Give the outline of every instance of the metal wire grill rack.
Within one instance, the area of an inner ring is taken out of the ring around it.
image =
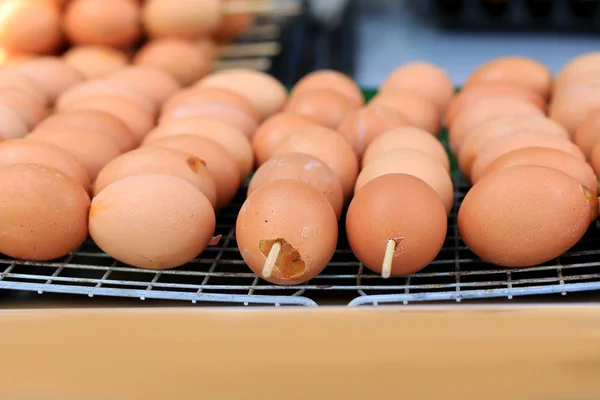
[[[189,264],[173,270],[159,271],[142,270],[122,265],[102,252],[90,241],[63,259],[44,263],[14,260],[0,255],[0,289],[77,294],[95,296],[132,297],[142,299],[156,299],[252,305],[299,306],[313,307],[321,304],[376,305],[393,303],[402,304],[432,301],[455,301],[501,297],[510,299],[515,296],[600,290],[600,223],[594,223],[585,236],[573,249],[552,262],[532,268],[522,269],[504,269],[483,262],[467,249],[457,233],[456,212],[469,186],[465,182],[455,175],[455,207],[449,218],[448,234],[443,248],[437,258],[424,270],[409,277],[394,277],[385,280],[363,267],[353,255],[349,247],[342,228],[338,248],[332,261],[321,274],[305,284],[291,287],[273,285],[255,276],[243,262],[236,246],[235,237],[235,220],[244,198],[244,187],[231,206],[218,216],[217,234],[224,235],[219,245],[209,248]]]

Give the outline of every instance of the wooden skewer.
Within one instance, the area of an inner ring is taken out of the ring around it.
[[[281,46],[278,42],[272,41],[266,41],[268,42],[238,44],[219,46],[219,57],[224,58],[231,58],[254,57],[258,56],[263,57],[269,57],[277,55],[281,52]]]
[[[268,14],[271,16],[292,16],[299,15],[302,11],[302,6],[300,1],[286,1],[285,4],[277,4],[277,2],[272,0],[235,0],[233,1],[221,2],[220,7],[221,13],[226,14],[247,13],[264,14]]]
[[[265,262],[262,272],[263,277],[267,278],[271,276],[274,267],[277,259],[282,247],[280,242],[275,242],[272,247]]]
[[[395,239],[388,239],[386,243],[386,248],[382,265],[382,278],[386,279],[390,277],[392,264],[392,260],[396,245]]]
[[[216,71],[233,68],[245,68],[254,69],[262,71],[268,70],[271,66],[271,61],[267,58],[244,58],[246,59],[223,60],[216,60],[212,69]]]

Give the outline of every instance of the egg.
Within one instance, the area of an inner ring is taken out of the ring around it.
[[[87,45],[73,46],[62,55],[65,63],[81,73],[87,79],[94,79],[103,78],[125,67],[129,63],[129,58],[125,52],[107,46]]]
[[[594,170],[597,176],[600,176],[600,147],[597,142],[597,144],[593,146],[592,152],[590,158],[590,163]]]
[[[590,160],[594,146],[598,143],[600,136],[600,112],[595,111],[590,113],[584,122],[579,127],[576,131],[574,137],[574,141],[582,151],[588,160]]]
[[[63,17],[63,28],[68,39],[75,44],[102,45],[116,47],[122,47],[134,44],[141,36],[140,12],[139,5],[133,0],[103,0],[99,2],[95,0],[71,0],[66,7]]]
[[[278,145],[295,131],[301,128],[320,126],[317,122],[308,117],[296,114],[283,112],[276,114],[268,118],[261,124],[252,138],[252,144],[257,164],[261,165],[270,159]]]
[[[169,98],[164,104],[161,111],[160,121],[162,122],[172,118],[176,118],[200,116],[206,116],[216,118],[237,128],[251,138],[254,134],[260,122],[260,117],[252,104],[245,98],[236,93],[226,89],[218,88],[211,88],[195,89],[182,90]]]
[[[240,181],[244,181],[248,176],[252,170],[254,165],[254,158],[252,148],[250,142],[244,134],[235,128],[216,119],[207,117],[189,117],[174,119],[166,122],[158,126],[151,131],[144,140],[144,144],[148,144],[157,139],[170,136],[184,134],[191,134],[200,137],[212,140],[221,145],[232,155],[238,164],[240,175]]]
[[[71,87],[83,82],[85,79],[81,73],[65,63],[61,58],[48,56],[44,57],[35,58],[22,64],[18,67],[18,71],[30,79],[40,87],[46,94],[50,102],[54,102],[61,94]]]
[[[583,75],[592,75],[600,70],[600,52],[595,51],[593,52],[584,53],[572,59],[563,66],[558,73],[555,82],[555,91],[559,91],[563,86],[568,86],[571,81]]]
[[[537,61],[526,57],[508,56],[494,59],[480,66],[473,72],[465,83],[464,87],[468,87],[473,84],[485,82],[500,82],[513,84],[537,93],[541,96],[546,99],[550,96],[552,88],[552,75],[550,70],[544,65]]]
[[[56,146],[47,143],[39,142],[23,138],[24,139],[14,139],[0,142],[0,167],[18,164],[37,164],[58,170],[60,172],[72,178],[88,191],[90,184],[90,178],[86,170],[70,153]]]
[[[9,108],[21,116],[22,120],[26,123],[28,128],[31,129],[34,127],[47,116],[47,109],[44,103],[31,95],[27,92],[16,89],[0,89],[0,105]]]
[[[221,13],[220,23],[216,30],[212,31],[212,36],[219,42],[229,42],[237,40],[245,34],[252,25],[254,23],[255,17],[254,13],[250,12],[237,12],[235,13]],[[222,0],[225,1],[236,1],[234,0]]]
[[[368,103],[371,105],[382,105],[396,110],[405,116],[410,125],[421,128],[437,136],[440,125],[440,114],[435,104],[426,98],[413,92],[396,90],[392,92],[384,92],[377,95]]]
[[[344,201],[342,189],[340,182],[334,172],[323,162],[318,159],[302,153],[285,153],[270,159],[259,168],[254,174],[249,184],[247,194],[251,195],[255,190],[263,185],[277,180],[286,179],[298,180],[308,184],[320,192],[327,198],[334,210],[339,220],[343,209]]]
[[[460,115],[458,115],[454,123],[450,128],[448,134],[451,149],[454,154],[460,154],[463,142],[483,123],[493,118],[506,115],[522,115],[545,116],[537,107],[528,102],[514,98],[498,97],[483,99],[473,104],[468,108],[464,109]]]
[[[371,161],[388,151],[403,148],[409,148],[419,150],[427,154],[438,161],[448,171],[450,171],[450,162],[445,149],[441,142],[434,137],[428,132],[419,128],[408,126],[404,126],[388,130],[382,133],[373,140],[366,150],[362,159],[362,166],[363,168]]]
[[[559,256],[576,244],[585,233],[590,224],[598,216],[598,200],[592,193],[571,177],[560,171],[546,167],[526,165],[509,167],[495,173],[480,181],[466,195],[458,212],[458,229],[463,240],[474,253],[485,261],[505,267],[529,267],[549,261]]]
[[[45,0],[31,0],[27,1],[17,0],[7,0],[2,2],[0,16],[0,47],[9,52],[20,53],[49,54],[58,50],[62,40],[60,24],[60,10],[53,2]]]
[[[137,65],[156,68],[169,74],[182,86],[190,85],[207,74],[211,71],[216,54],[216,49],[214,44],[208,39],[198,43],[176,38],[166,38],[162,39],[155,39],[142,46],[133,58],[133,63]],[[185,59],[185,63],[180,61]]]
[[[336,132],[324,127],[306,127],[296,131],[282,142],[274,152],[274,156],[286,153],[304,153],[322,161],[335,173],[341,184],[345,199],[349,199],[351,195],[358,172],[359,167],[357,158],[350,144],[340,135]]]
[[[413,92],[433,102],[441,113],[446,109],[454,93],[454,86],[448,75],[443,69],[436,65],[426,62],[418,61],[404,64],[396,69],[388,75],[383,83],[380,87],[380,92],[408,91]]]
[[[436,191],[445,207],[446,212],[450,213],[453,204],[454,194],[452,182],[448,173],[440,163],[429,155],[418,150],[407,148],[400,148],[402,149],[391,150],[382,154],[365,166],[358,176],[354,190],[355,197],[367,183],[380,176],[388,174],[397,173],[412,175],[422,180],[430,186]]]
[[[61,131],[45,131],[41,130],[34,132],[27,136],[28,139],[40,141],[52,144],[65,150],[72,154],[86,170],[91,180],[95,179],[99,171],[109,162],[121,154],[119,147],[106,137],[96,133],[84,130],[70,129],[65,129]]]
[[[444,118],[447,126],[452,126],[457,116],[461,113],[463,109],[469,108],[473,103],[493,97],[505,97],[523,100],[532,104],[544,112],[546,111],[546,99],[537,93],[527,89],[512,84],[497,82],[485,82],[470,85],[469,87],[465,88],[452,99],[446,111]]]
[[[231,90],[241,95],[250,101],[258,112],[262,119],[264,119],[282,110],[287,97],[287,93],[286,89],[278,80],[264,72],[245,68],[233,68],[210,74],[197,83],[195,87],[218,87]]]
[[[5,68],[0,70],[0,90],[9,89],[13,89],[27,92],[29,94],[46,105],[49,103],[48,97],[41,86],[14,68]]]
[[[600,84],[594,85],[585,85],[575,87],[564,93],[559,97],[554,99],[550,107],[549,114],[550,118],[561,124],[573,135],[585,121],[590,113],[595,109],[600,108]]]
[[[488,143],[499,138],[518,133],[530,132],[535,133],[545,134],[565,139],[570,139],[569,133],[559,124],[546,117],[535,115],[507,115],[493,118],[481,124],[474,130],[472,134],[467,136],[458,155],[459,167],[466,177],[470,176],[472,165],[476,157]]]
[[[240,171],[236,160],[223,146],[212,140],[193,135],[173,135],[154,140],[145,145],[145,147],[160,147],[178,150],[194,155],[206,163],[206,167],[214,179],[216,187],[216,204],[215,209],[219,210],[229,205],[235,196],[240,186]]]
[[[377,177],[364,186],[362,190],[355,196],[350,204],[346,218],[346,232],[351,249],[357,258],[369,269],[385,277],[408,275],[421,270],[434,260],[444,244],[447,228],[447,218],[445,208],[436,192],[422,180],[411,175],[394,173]],[[383,271],[384,258],[387,250],[388,242],[393,243],[389,270]]]
[[[159,270],[173,268],[189,262],[206,248],[211,240],[215,227],[215,216],[213,208],[204,194],[182,179],[167,174],[141,174],[122,179],[109,186],[93,199],[89,215],[89,232],[95,243],[110,256],[126,264],[141,268]]]
[[[89,109],[79,109],[52,114],[38,125],[34,131],[50,131],[75,130],[90,131],[104,136],[112,141],[119,148],[121,152],[132,150],[137,144],[136,140],[127,125],[119,119],[111,114],[102,111]]]
[[[175,37],[192,39],[207,35],[216,31],[223,23],[219,0],[181,0],[174,2],[170,0],[147,0],[143,6],[142,19],[145,28],[150,36],[155,37]]]
[[[336,129],[350,112],[356,108],[345,96],[335,91],[327,89],[316,89],[309,91],[302,91],[291,96],[284,109],[284,111],[307,116],[316,121],[321,125],[332,129]]]
[[[338,225],[336,215],[328,200],[315,189],[306,183],[295,180],[278,180],[263,185],[253,192],[245,201],[239,213],[236,224],[236,239],[241,256],[252,271],[262,278],[274,284],[291,285],[305,282],[317,275],[325,268],[333,256],[336,248],[338,236]],[[271,250],[276,244],[281,247],[271,270],[265,271],[265,263]]]
[[[0,167],[0,227],[0,252],[10,257],[29,260],[51,260],[64,256],[78,248],[87,238],[87,219],[90,200],[85,190],[71,178],[50,167],[30,164],[19,164]]]
[[[592,71],[587,73],[580,75],[575,76],[568,80],[563,82],[560,84],[555,86],[553,90],[553,99],[559,98],[565,93],[576,87],[588,85],[596,85],[600,84],[600,79],[596,71]]]
[[[327,90],[334,91],[340,94],[348,100],[354,108],[362,107],[365,102],[362,92],[356,83],[348,76],[338,71],[325,69],[311,72],[306,75],[299,80],[292,89],[291,96],[295,96],[303,92],[307,92],[317,90]]]
[[[143,93],[151,99],[157,104],[162,104],[168,98],[180,89],[180,84],[169,74],[155,67],[133,66],[129,66],[118,71],[106,78],[124,83]]]
[[[410,124],[408,119],[397,110],[381,105],[368,105],[368,106],[349,114],[339,127],[338,132],[349,141],[357,156],[361,158],[366,149],[374,139],[384,132],[393,128]]]
[[[0,105],[0,139],[10,139],[24,137],[28,132],[28,127],[25,121],[21,115],[14,110],[8,107]]]
[[[507,153],[521,148],[534,147],[553,148],[575,156],[585,162],[585,157],[581,151],[574,143],[559,137],[538,133],[523,132],[525,133],[517,133],[498,138],[492,141],[482,149],[475,159],[471,171],[471,180],[474,184],[479,181],[485,170],[491,163],[499,157]]]

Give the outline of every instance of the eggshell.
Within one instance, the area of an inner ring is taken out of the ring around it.
[[[328,89],[315,89],[309,91],[307,90],[296,93],[290,97],[284,108],[285,111],[306,116],[316,121],[321,125],[333,129],[335,129],[342,123],[346,116],[356,108],[345,96],[335,91]]]
[[[358,172],[359,167],[357,158],[349,142],[336,132],[324,127],[306,127],[296,131],[282,142],[277,148],[273,154],[274,156],[289,153],[304,153],[320,160],[329,166],[338,178],[341,184],[345,199],[347,199],[351,196]]]
[[[388,130],[382,133],[373,140],[365,152],[362,159],[362,166],[363,168],[371,161],[388,151],[403,148],[409,148],[419,150],[427,154],[438,161],[448,171],[450,171],[450,162],[448,156],[444,147],[439,140],[426,131],[419,128],[407,126],[402,126]]]
[[[305,91],[324,90],[329,90],[337,92],[343,96],[356,108],[363,106],[365,102],[362,92],[356,83],[348,76],[338,71],[325,69],[311,72],[300,79],[293,88],[291,95],[293,97]]]
[[[575,144],[565,139],[540,133],[535,133],[526,132],[522,133],[516,133],[498,138],[492,141],[482,149],[475,159],[471,171],[471,180],[474,184],[480,180],[486,168],[495,160],[499,157],[512,151],[523,148],[532,147],[553,148],[573,155],[585,161],[585,156]]]
[[[176,1],[168,0],[147,0],[143,6],[142,19],[145,28],[149,35],[153,37],[176,37],[192,39],[207,35],[216,31],[221,25],[223,21],[219,0],[180,0]]]
[[[254,158],[250,142],[244,134],[235,128],[216,119],[207,117],[189,117],[173,119],[158,126],[151,131],[144,140],[144,144],[150,143],[156,139],[171,136],[185,134],[191,134],[200,137],[212,140],[224,147],[234,158],[237,162],[240,170],[240,181],[244,181],[248,176],[252,170],[254,165]]]
[[[454,154],[460,154],[462,145],[466,138],[474,132],[482,124],[488,120],[496,117],[508,115],[524,115],[543,116],[544,114],[536,107],[530,103],[516,98],[496,97],[481,100],[471,105],[462,111],[457,117],[454,123],[450,128],[448,133],[449,137],[450,146]]]
[[[327,199],[315,189],[306,183],[295,180],[278,180],[261,186],[246,199],[238,215],[236,226],[236,240],[243,259],[253,272],[262,278],[274,284],[291,285],[305,282],[317,275],[324,269],[334,255],[338,237],[338,227],[336,215]],[[275,241],[282,244],[282,249],[277,257],[271,276],[265,277],[262,272],[267,257]]]
[[[408,119],[402,114],[394,109],[381,105],[369,105],[366,107],[355,111],[347,116],[338,129],[339,133],[347,139],[350,143],[358,157],[362,157],[364,152],[371,142],[382,133],[390,129],[409,124]]]
[[[597,176],[600,176],[600,147],[597,142],[597,144],[593,147],[590,159],[590,163],[594,170]]]
[[[384,153],[366,165],[357,178],[354,190],[355,197],[367,183],[382,175],[397,173],[412,175],[422,180],[434,189],[438,194],[448,214],[451,211],[454,198],[453,186],[449,174],[439,162],[422,151],[408,148],[401,148]]]
[[[40,130],[28,135],[28,139],[40,141],[52,144],[65,150],[72,154],[86,170],[92,181],[95,179],[99,171],[109,162],[121,154],[120,148],[109,139],[99,134],[89,131],[73,129],[67,129],[60,131],[46,131]]]
[[[342,189],[340,182],[334,172],[323,162],[318,159],[302,153],[285,153],[270,159],[259,168],[257,170],[250,181],[247,192],[248,196],[258,188],[263,185],[277,180],[286,179],[298,180],[308,184],[320,192],[327,198],[334,210],[339,220],[343,209],[344,201]]]
[[[282,109],[287,97],[287,93],[285,87],[277,80],[271,76],[263,72],[255,70],[243,68],[232,68],[214,73],[204,78],[197,83],[195,87],[220,87],[234,91],[246,98],[251,102],[259,113],[262,119],[264,119],[278,112]]]
[[[213,66],[214,59],[216,55],[216,49],[213,43],[207,39],[199,43],[173,38],[165,38],[163,39],[157,39],[147,42],[134,56],[133,63],[140,66],[153,67],[163,71],[175,78],[180,85],[185,86],[190,85],[210,72]],[[185,63],[180,61],[185,59]]]
[[[50,102],[54,102],[57,97],[71,87],[80,83],[85,79],[81,73],[65,63],[61,58],[48,56],[36,58],[24,63],[18,67],[18,71],[36,83],[46,94]]]
[[[253,136],[260,122],[260,117],[252,104],[245,98],[236,93],[226,89],[216,88],[191,89],[183,90],[175,94],[166,101],[162,107],[160,121],[162,122],[172,118],[177,118],[199,116],[204,116],[213,117],[231,125],[243,132],[250,138]]]
[[[425,98],[435,103],[440,113],[444,111],[448,105],[455,91],[454,86],[448,75],[443,69],[436,65],[426,62],[419,61],[407,63],[399,67],[387,76],[380,88],[380,92],[408,91],[416,93]]]
[[[216,30],[212,31],[212,36],[219,42],[230,42],[242,37],[252,25],[255,19],[254,13],[250,12],[246,12],[226,13],[220,12],[220,23]],[[223,2],[231,1],[233,0],[223,0]],[[198,24],[194,24],[195,27]]]
[[[458,229],[463,240],[472,251],[485,261],[507,267],[529,267],[549,261],[561,255],[579,241],[598,214],[598,200],[583,186],[565,173],[547,167],[526,165],[509,167],[495,173],[482,180],[469,191],[463,201],[458,214]]]
[[[90,183],[90,178],[85,168],[77,161],[75,157],[65,150],[51,144],[25,139],[8,140],[0,143],[0,167],[18,164],[37,164],[58,170],[60,172],[72,178],[86,190],[88,190]]]
[[[161,104],[178,90],[180,89],[180,84],[169,74],[155,67],[133,66],[133,65],[122,69],[106,78],[124,83],[143,93],[153,100],[156,104]]]
[[[438,195],[430,186],[420,179],[406,174],[389,174],[373,179],[360,190],[350,204],[346,218],[346,232],[351,249],[358,259],[368,268],[381,275],[384,257],[388,239],[396,242],[391,265],[391,276],[409,275],[420,270],[433,261],[443,246],[447,229],[447,218],[445,209]]]
[[[555,86],[553,90],[553,99],[559,98],[565,93],[575,87],[589,85],[593,85],[597,86],[600,82],[600,78],[597,71],[592,71],[579,75],[574,76],[567,81],[564,81],[560,84]]]
[[[139,5],[133,0],[104,0],[100,2],[96,0],[71,0],[66,7],[63,17],[63,28],[68,39],[75,44],[85,44],[121,47],[134,44],[141,36],[140,12]]]
[[[551,72],[546,66],[535,60],[526,57],[511,56],[496,58],[480,66],[471,75],[463,87],[468,87],[473,84],[485,82],[500,82],[513,84],[535,92],[545,98],[550,97],[552,86],[552,76]]]
[[[136,140],[127,125],[119,119],[111,114],[102,111],[89,109],[79,109],[75,110],[65,111],[51,115],[39,124],[37,126],[34,131],[50,131],[75,130],[90,131],[102,135],[109,139],[118,146],[121,152],[129,151],[137,145]]]
[[[122,179],[109,186],[93,199],[89,215],[89,231],[94,241],[101,249],[112,257],[126,264],[137,267],[155,270],[173,268],[189,262],[206,248],[212,237],[215,227],[215,216],[213,208],[204,194],[182,179],[167,174],[141,174]]]
[[[78,71],[87,79],[96,79],[105,77],[125,67],[129,63],[129,58],[125,52],[107,46],[85,45],[72,47],[63,54],[63,58],[66,64]]]
[[[565,139],[570,139],[570,135],[561,125],[550,119],[545,117],[534,115],[508,115],[493,118],[481,124],[465,139],[458,157],[460,169],[466,177],[470,176],[472,165],[477,156],[488,143],[499,138],[518,133],[523,133],[527,132],[545,134]]]
[[[25,121],[21,115],[12,109],[8,107],[0,105],[0,139],[10,139],[24,137],[28,132],[28,127]]]
[[[256,159],[257,164],[261,165],[270,159],[278,145],[295,131],[301,128],[313,126],[320,126],[317,122],[310,118],[301,115],[290,113],[280,113],[272,116],[265,120],[260,126],[252,138],[252,145]]]
[[[582,75],[593,74],[600,70],[600,52],[597,51],[584,53],[572,59],[563,66],[558,73],[555,82],[555,90],[560,90],[563,85],[568,85],[572,80],[577,78]]]
[[[594,172],[591,166],[574,155],[566,153],[562,151],[550,148],[531,147],[516,150],[506,154],[498,158],[487,167],[483,173],[481,179],[502,169],[517,165],[537,165],[555,169],[568,175],[583,185],[596,197],[598,193],[598,181]]]
[[[574,141],[582,151],[588,160],[590,160],[594,146],[598,143],[600,136],[600,110],[595,110],[590,113],[586,119],[577,130],[574,136]]]
[[[546,99],[537,93],[519,86],[506,83],[496,82],[485,82],[470,85],[459,92],[451,101],[445,113],[445,121],[447,126],[452,126],[456,118],[464,109],[468,108],[473,104],[478,101],[493,97],[504,97],[520,99],[529,102],[544,112],[546,111]]]
[[[585,121],[590,113],[595,109],[600,108],[600,84],[595,85],[585,85],[575,87],[564,93],[559,98],[554,99],[550,107],[549,114],[550,118],[561,124],[574,136],[577,130]]]
[[[16,89],[0,89],[0,105],[9,108],[19,114],[30,130],[34,127],[47,116],[47,109],[44,103],[28,93],[24,91]]]
[[[87,238],[87,219],[90,200],[85,190],[74,180],[52,168],[33,164],[19,164],[0,168],[0,227],[0,252],[10,257],[35,261],[57,259],[77,249]]]
[[[197,157],[206,163],[206,167],[214,179],[216,186],[216,205],[215,209],[219,210],[229,205],[235,196],[240,186],[240,174],[238,165],[236,160],[223,146],[212,140],[193,135],[173,135],[154,140],[145,145],[147,147],[159,147],[173,149],[186,152]]]
[[[410,125],[421,128],[437,136],[440,125],[441,116],[435,104],[428,99],[414,92],[396,90],[394,91],[381,93],[372,98],[368,105],[383,105],[395,109],[405,116]]]
[[[2,13],[0,13],[0,47],[10,52],[21,53],[47,54],[55,52],[59,48],[62,38],[60,23],[60,10],[52,1],[44,0],[31,0],[27,1],[17,0],[7,0],[2,2]]]
[[[36,83],[31,79],[24,75],[23,73],[19,72],[17,68],[5,68],[0,70],[0,89],[12,89],[24,91],[28,93],[44,104],[47,105],[49,101],[48,97],[40,85]]]

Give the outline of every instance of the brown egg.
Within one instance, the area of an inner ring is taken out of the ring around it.
[[[185,134],[190,134],[212,140],[224,147],[236,160],[240,169],[240,181],[244,181],[251,172],[254,165],[254,158],[251,145],[246,136],[241,132],[235,128],[221,121],[208,117],[190,117],[184,118],[173,119],[162,124],[153,129],[144,140],[145,145],[159,138],[170,136]]]
[[[593,147],[590,159],[590,163],[594,170],[597,176],[600,176],[600,147],[597,142],[597,144]]]
[[[150,98],[158,104],[162,104],[168,98],[181,88],[179,83],[169,74],[157,68],[140,66],[128,66],[109,76],[108,79],[118,81],[129,85]]]
[[[77,161],[75,157],[65,150],[51,144],[27,139],[14,139],[5,141],[0,143],[0,167],[18,164],[37,164],[55,169],[72,178],[86,190],[88,190],[90,185],[90,178],[85,168]]]
[[[19,164],[0,168],[0,227],[0,252],[10,257],[29,260],[51,260],[64,256],[78,248],[87,238],[87,221],[90,199],[85,191],[77,182],[53,168],[30,164]]]
[[[11,89],[24,91],[46,105],[49,103],[48,97],[43,89],[31,79],[19,72],[17,68],[5,68],[0,70],[0,90]]]
[[[396,90],[392,92],[381,93],[372,98],[368,105],[383,105],[395,109],[405,116],[410,125],[424,129],[432,134],[437,135],[440,125],[440,114],[435,104],[426,98],[413,92]]]
[[[483,82],[497,82],[513,84],[535,92],[547,99],[550,96],[552,87],[552,75],[550,70],[544,65],[532,59],[525,57],[518,57],[500,57],[492,60],[482,65],[473,72],[465,84],[464,87]]]
[[[326,267],[335,252],[338,236],[338,225],[336,215],[327,199],[318,191],[306,183],[295,180],[278,180],[261,186],[247,198],[238,215],[236,226],[236,240],[243,259],[253,272],[262,278],[274,284],[291,285],[305,282],[317,275]],[[282,247],[271,270],[265,271],[265,264],[271,250],[275,244]]]
[[[93,199],[89,215],[89,232],[95,243],[110,256],[126,264],[140,268],[155,269],[165,269],[177,267],[190,261],[199,254],[210,244],[215,227],[215,216],[213,208],[204,194],[182,179],[166,174],[141,174],[122,179],[109,186]]]
[[[212,32],[212,35],[218,42],[225,43],[233,41],[244,35],[254,22],[255,18],[254,13],[250,12],[222,13],[221,11],[221,19],[218,28]],[[233,0],[223,0],[224,2]]]
[[[0,48],[0,66],[5,67],[12,67],[20,65],[27,61],[38,56],[30,53],[17,53],[9,52],[2,48]]]
[[[149,35],[153,37],[176,37],[192,39],[207,35],[216,31],[223,22],[219,0],[186,0],[182,1],[160,0],[147,0],[143,6],[142,19],[145,28]]]
[[[0,139],[10,139],[24,137],[28,132],[28,127],[25,121],[21,115],[12,109],[8,107],[0,105]]]
[[[439,162],[422,151],[408,148],[401,148],[384,153],[366,165],[357,178],[354,190],[355,197],[367,183],[380,176],[388,174],[397,173],[412,175],[422,180],[434,189],[440,197],[448,214],[451,211],[454,198],[453,186],[449,174]]]
[[[339,220],[343,209],[344,201],[342,189],[340,182],[334,172],[323,162],[318,159],[302,153],[285,153],[270,159],[259,168],[257,169],[250,182],[247,192],[248,196],[258,188],[265,184],[278,180],[285,179],[289,179],[298,180],[308,184],[320,192],[327,198],[334,210]]]
[[[598,201],[591,192],[565,173],[546,167],[528,165],[506,168],[482,180],[469,191],[463,201],[458,214],[458,229],[463,240],[474,253],[487,262],[507,267],[529,267],[549,261],[561,255],[579,241],[598,214]]]
[[[293,88],[291,95],[292,97],[306,91],[323,90],[329,90],[337,92],[343,96],[356,108],[363,106],[365,102],[362,92],[356,83],[348,76],[340,72],[333,70],[320,70],[309,73],[300,79]]]
[[[36,83],[46,94],[50,102],[54,102],[56,98],[68,89],[84,81],[83,75],[79,72],[67,64],[61,59],[57,57],[40,57],[24,63],[18,67],[18,71]]]
[[[458,157],[460,169],[466,177],[470,176],[472,165],[476,157],[488,143],[498,138],[513,134],[529,132],[536,133],[545,134],[565,139],[570,139],[569,133],[559,124],[546,117],[535,115],[507,115],[490,119],[482,124],[470,135],[465,139]]]
[[[600,110],[593,110],[577,130],[574,136],[574,141],[582,151],[588,160],[590,160],[594,146],[598,143],[600,136]]]
[[[109,139],[118,146],[121,152],[129,151],[136,147],[136,140],[126,124],[116,117],[103,111],[87,109],[78,109],[80,110],[65,111],[51,115],[39,124],[34,131],[50,131],[75,130],[90,131],[102,135]]]
[[[452,126],[457,116],[461,113],[463,109],[469,108],[473,104],[478,101],[493,97],[504,97],[520,99],[531,103],[543,112],[546,110],[546,99],[537,93],[512,84],[497,82],[486,82],[482,83],[473,84],[463,90],[454,97],[447,108],[445,115],[445,121],[447,126]]]
[[[380,87],[380,92],[408,91],[416,93],[436,104],[439,112],[442,114],[447,107],[455,91],[454,86],[448,75],[443,69],[436,65],[426,62],[418,61],[404,64],[388,75],[383,83]]]
[[[42,130],[36,131],[26,137],[29,139],[49,143],[65,150],[72,154],[86,170],[91,180],[93,181],[101,169],[109,162],[121,154],[119,147],[103,135],[90,131],[74,129],[65,129],[61,131],[46,131]]]
[[[72,43],[77,44],[102,45],[116,47],[122,47],[134,44],[141,36],[140,12],[138,4],[133,0],[103,0],[99,2],[95,0],[71,0],[66,9],[63,16],[63,27],[66,35]]]
[[[450,162],[448,156],[444,147],[438,139],[434,137],[428,132],[419,128],[408,126],[404,126],[391,129],[384,132],[373,140],[366,150],[362,159],[362,166],[363,168],[371,161],[388,151],[403,148],[408,148],[422,151],[438,161],[448,171],[450,171]]]
[[[534,147],[551,148],[562,151],[575,156],[585,161],[585,157],[579,148],[573,143],[566,139],[541,133],[523,132],[525,133],[516,133],[498,138],[492,141],[482,149],[475,159],[472,166],[471,173],[471,181],[476,184],[481,178],[486,168],[495,160],[499,157],[505,154],[518,149],[529,147]]]
[[[286,153],[304,153],[322,161],[330,167],[336,175],[341,183],[345,199],[349,199],[351,195],[358,172],[359,167],[357,158],[349,142],[336,132],[324,127],[306,127],[296,131],[282,142],[277,148],[272,156],[280,155]]]
[[[206,167],[214,179],[216,186],[216,205],[215,209],[219,210],[229,205],[239,189],[240,183],[240,171],[236,160],[223,146],[212,140],[193,135],[173,135],[153,140],[144,146],[147,147],[159,147],[173,149],[186,152],[195,156],[206,163]]]
[[[346,218],[346,232],[351,249],[358,259],[368,268],[384,277],[408,275],[421,270],[434,260],[444,244],[447,228],[447,218],[445,208],[436,192],[422,180],[408,174],[388,174],[372,180],[355,196],[350,204]],[[389,269],[383,271],[384,258],[389,241],[393,244]]]
[[[172,118],[203,116],[213,117],[231,125],[243,132],[250,138],[253,136],[260,122],[260,117],[252,104],[245,98],[236,93],[226,89],[209,87],[207,88],[193,88],[180,91],[168,99],[162,107],[160,121],[162,122]]]
[[[580,76],[589,74],[592,75],[596,73],[600,70],[600,52],[595,51],[593,52],[584,53],[572,59],[566,64],[561,69],[557,75],[555,82],[555,91],[560,91],[563,86],[568,86],[572,80],[576,79]]]
[[[125,52],[107,46],[85,45],[71,47],[68,51],[63,54],[63,58],[66,64],[78,71],[87,79],[94,79],[103,78],[124,68],[129,63],[129,58]]]
[[[98,94],[98,95],[87,97],[64,108],[70,111],[87,109],[102,111],[110,114],[116,117],[125,123],[133,135],[137,143],[140,143],[144,137],[148,134],[154,125],[154,118],[152,114],[136,103],[130,100],[117,96],[112,95]]]
[[[596,86],[600,84],[600,78],[598,75],[597,71],[593,71],[580,75],[573,76],[572,78],[559,85],[555,85],[553,92],[553,99],[559,98],[565,93],[576,87],[588,85],[592,85]]]
[[[140,66],[153,67],[158,69],[167,73],[177,80],[180,85],[185,86],[190,85],[210,72],[213,66],[214,59],[216,55],[216,47],[208,38],[200,43],[174,38],[165,38],[163,39],[157,39],[147,42],[134,56],[133,63]],[[185,64],[179,60],[186,60]]]
[[[554,99],[550,107],[549,114],[550,118],[561,124],[568,130],[571,135],[574,135],[579,127],[583,124],[592,110],[600,107],[600,84],[595,85],[586,85],[575,87],[565,92],[559,97]]]
[[[0,89],[0,105],[9,108],[21,116],[21,117],[30,130],[34,127],[47,116],[47,109],[44,103],[28,93],[24,91],[15,89]]]
[[[382,133],[393,128],[404,126],[409,124],[408,119],[402,114],[396,110],[382,105],[369,105],[359,110],[357,110],[347,116],[338,129],[339,133],[349,141],[358,157],[361,158],[364,152],[371,142]]]
[[[291,96],[284,109],[287,112],[303,115],[308,117],[316,121],[321,125],[335,130],[342,122],[356,107],[343,95],[335,91],[327,89],[315,89],[302,91]]]
[[[244,68],[232,68],[214,73],[204,78],[196,84],[196,87],[218,87],[232,90],[246,98],[252,103],[262,119],[264,119],[280,111],[283,107],[287,97],[287,93],[285,88],[281,83],[271,76],[263,72]]]
[[[7,0],[2,2],[2,9],[0,15],[0,47],[10,52],[21,53],[48,54],[55,52],[60,46],[62,39],[60,24],[60,11],[54,2],[43,0],[31,0],[27,1],[17,0]]]
[[[449,137],[450,146],[454,154],[460,154],[462,145],[468,136],[472,134],[479,126],[488,120],[496,117],[508,115],[524,115],[543,116],[544,114],[537,107],[526,101],[514,98],[498,97],[494,97],[481,100],[471,105],[462,111],[457,117],[454,123],[450,128],[448,133]]]
[[[252,139],[252,144],[257,164],[261,165],[271,158],[273,153],[283,140],[289,136],[295,131],[301,128],[315,126],[320,126],[317,122],[305,116],[285,112],[273,115],[264,121],[259,127]]]

